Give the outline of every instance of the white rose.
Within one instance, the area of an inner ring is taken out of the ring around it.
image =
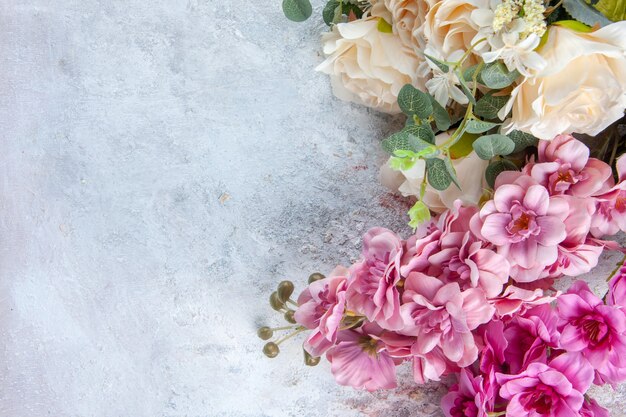
[[[426,41],[424,37],[424,23],[428,12],[432,6],[441,0],[384,0],[384,4],[391,14],[393,22],[394,33],[397,33],[404,44],[413,49],[419,57],[424,50],[426,45]]]
[[[434,212],[439,213],[454,207],[454,201],[459,199],[466,205],[478,205],[481,198],[487,186],[484,175],[489,161],[481,160],[473,150],[467,156],[452,160],[461,189],[452,184],[444,191],[437,190],[428,185],[422,201]],[[388,161],[380,169],[380,179],[382,184],[395,191],[399,191],[404,197],[413,196],[419,198],[421,185],[425,175],[425,164],[424,160],[419,160],[411,169],[403,171],[396,171],[391,168]],[[436,143],[441,144],[451,136],[447,133],[437,134]]]
[[[547,43],[538,51],[547,62],[547,66],[533,77],[527,78],[513,90],[511,99],[499,115],[503,117],[512,109],[512,118],[506,125],[506,131],[517,129],[529,132],[541,139],[549,140],[560,134],[573,132],[595,135],[623,116],[626,105],[626,22],[617,22],[590,33],[577,32],[567,28],[554,25],[550,27]]]
[[[424,89],[423,81],[417,75],[417,69],[420,61],[412,49],[405,45],[396,33],[384,33],[378,30],[379,16],[370,16],[352,22],[336,24],[331,31],[323,35],[324,52],[328,57],[316,70],[330,75],[333,92],[341,99],[358,103],[389,113],[400,113],[397,98],[399,91],[405,84],[412,84],[418,88]]]

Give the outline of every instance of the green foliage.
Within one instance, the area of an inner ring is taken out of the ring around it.
[[[463,79],[467,82],[473,81],[474,73],[478,70],[479,64],[477,64],[472,66],[465,69],[462,74]],[[481,83],[483,82],[480,78],[480,72],[477,76],[477,81]]]
[[[496,61],[485,66],[480,73],[481,83],[490,88],[495,89],[500,89],[510,86],[521,74],[516,70],[510,72],[503,63]]]
[[[340,21],[342,14],[342,6],[338,1],[334,0],[330,0],[326,5],[323,10],[322,15],[324,22],[329,26]]]
[[[458,78],[461,89],[471,103],[475,105],[476,104],[476,100],[473,93],[472,93],[463,77],[463,74],[458,71],[457,72],[457,78]]]
[[[586,4],[587,3],[591,5],[609,19],[614,22],[626,20],[626,0],[586,0]]]
[[[312,12],[312,8],[311,4],[309,0],[283,0],[282,7],[284,13],[287,18],[292,21],[297,22],[301,22],[307,20],[311,16]]]
[[[428,59],[436,65],[442,72],[447,73],[448,73],[449,69],[449,65],[440,60],[426,54],[424,54],[427,59]]]
[[[509,100],[510,96],[494,96],[491,92],[479,99],[474,109],[475,114],[484,118],[494,120],[492,119],[496,119],[500,110]]]
[[[453,183],[455,184],[457,188],[461,189],[461,187],[458,181],[457,175],[452,163],[451,159],[448,157],[444,159],[444,161],[445,167]]]
[[[467,122],[466,127],[466,132],[476,134],[487,132],[499,124],[480,120],[473,119]]]
[[[433,114],[433,108],[429,95],[421,91],[409,84],[405,84],[400,90],[398,96],[398,105],[403,112],[409,116],[415,115],[421,119],[426,119]]]
[[[431,216],[430,211],[426,205],[421,201],[417,201],[413,207],[408,211],[408,214],[410,219],[409,226],[415,229],[420,225],[430,220]]]
[[[409,125],[399,132],[395,133],[383,141],[382,144],[383,149],[390,154],[397,155],[397,150],[406,150],[417,153],[429,147],[434,147],[434,133],[430,127],[425,125]]]
[[[426,159],[426,167],[428,182],[434,189],[442,191],[448,188],[452,182],[452,179],[445,164],[444,160],[437,158]]]
[[[496,178],[501,172],[506,171],[513,171],[517,170],[517,166],[510,161],[505,159],[500,159],[489,164],[485,172],[485,177],[488,184],[491,188],[494,188]]]
[[[439,131],[446,131],[451,125],[451,120],[449,115],[446,109],[442,106],[431,96],[429,96],[433,110],[433,116],[436,126]]]
[[[514,130],[506,135],[514,142],[515,146],[513,152],[519,152],[530,146],[536,146],[538,142],[538,139],[532,135],[528,133],[517,130]]]
[[[568,13],[577,20],[590,26],[598,24],[601,26],[605,26],[613,22],[608,18],[595,8],[583,0],[563,0],[563,6]],[[613,3],[617,5],[619,1],[624,1],[622,0],[608,0],[605,4]],[[623,15],[623,8],[622,10],[622,17]]]
[[[507,155],[514,151],[515,144],[509,137],[499,134],[493,134],[480,137],[473,144],[473,149],[482,160],[489,160],[494,157],[500,155]]]

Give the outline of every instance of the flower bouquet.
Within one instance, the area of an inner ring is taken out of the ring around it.
[[[608,412],[586,394],[591,386],[626,382],[626,266],[611,273],[608,293],[600,298],[581,280],[561,292],[554,283],[563,276],[576,276],[592,271],[604,250],[623,250],[607,237],[626,230],[626,159],[621,121],[626,104],[626,7],[624,1],[601,1],[590,5],[581,0],[542,1],[538,0],[380,0],[374,1],[330,0],[323,9],[323,19],[332,29],[322,37],[326,59],[317,69],[328,74],[336,96],[389,113],[405,113],[405,127],[381,142],[390,159],[381,169],[381,181],[405,196],[417,199],[408,213],[413,233],[405,240],[388,229],[375,228],[364,234],[361,260],[346,268],[338,265],[328,276],[312,273],[308,285],[294,301],[294,284],[283,280],[270,298],[271,307],[283,313],[288,326],[258,329],[260,338],[270,340],[277,331],[291,329],[293,333],[264,345],[265,356],[276,357],[281,342],[305,332],[305,364],[316,365],[325,356],[338,383],[369,391],[396,387],[396,366],[409,362],[418,385],[448,376],[456,381],[442,400],[441,408],[447,417],[472,416],[608,416]],[[283,0],[284,13],[294,21],[306,20],[313,12],[308,0]]]

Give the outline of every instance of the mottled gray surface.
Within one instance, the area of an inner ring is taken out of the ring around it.
[[[403,205],[377,184],[377,167],[384,158],[376,141],[392,129],[393,119],[332,99],[326,77],[311,71],[318,62],[320,23],[292,24],[283,20],[277,0],[271,2],[192,0],[5,0],[0,3],[0,231],[0,417],[72,416],[192,417],[331,416],[410,417],[438,415],[438,398],[446,388],[437,384],[416,390],[403,370],[404,387],[394,393],[367,394],[336,386],[325,363],[314,369],[302,367],[299,341],[286,345],[277,360],[264,359],[255,331],[258,325],[281,323],[265,301],[277,281],[288,278],[302,284],[313,270],[329,271],[335,263],[346,263],[358,255],[360,233],[377,224],[407,233]],[[615,417],[626,399],[623,388],[618,396],[601,393],[603,403],[611,404]]]

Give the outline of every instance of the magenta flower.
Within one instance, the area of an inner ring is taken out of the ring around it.
[[[382,329],[371,322],[356,330],[343,331],[339,333],[336,345],[327,351],[326,356],[331,364],[331,371],[338,384],[371,391],[394,388],[397,386],[395,369],[396,364],[390,354],[385,350],[385,344],[381,341],[380,336]]]
[[[449,393],[443,397],[441,403],[443,411],[446,417],[488,417],[488,413],[493,411],[492,399],[493,395],[485,391],[483,384],[483,376],[474,376],[465,368],[460,370],[458,383],[451,387]]]
[[[557,329],[559,318],[549,304],[545,304],[531,309],[521,315],[516,316],[505,326],[504,335],[508,342],[508,348],[505,352],[506,363],[508,364],[510,373],[518,373],[528,365],[533,362],[546,362],[548,355],[548,348],[555,349],[559,347],[559,333]]]
[[[532,363],[522,372],[516,375],[497,374],[497,380],[501,384],[500,395],[505,399],[509,400],[506,410],[506,416],[525,417],[578,417],[584,402],[584,394],[590,386],[593,379],[593,369],[581,355],[566,353],[551,360],[549,364],[541,363]]]
[[[555,262],[558,256],[557,245],[567,237],[564,221],[568,217],[569,209],[567,202],[563,199],[549,196],[547,189],[528,176],[520,175],[514,182],[498,186],[492,200],[486,203],[478,214],[472,218],[471,229],[477,236],[498,247],[498,252],[509,260],[512,267],[511,276],[519,282],[530,282],[539,278],[545,267]]]
[[[561,333],[560,343],[562,348],[569,352],[580,352],[591,364],[596,372],[596,380],[598,384],[606,382],[613,384],[626,380],[626,316],[620,307],[606,305],[592,292],[584,281],[577,281],[570,288],[567,293],[560,296],[557,300],[557,308],[560,318],[559,326]]]
[[[349,309],[365,315],[370,321],[378,323],[381,327],[391,330],[401,329],[403,324],[400,315],[400,297],[397,285],[400,279],[400,268],[403,251],[403,244],[400,238],[392,232],[383,228],[375,228],[370,230],[364,235],[363,242],[362,261],[352,266],[350,272],[352,280],[348,286],[347,297]]]
[[[481,332],[483,340],[483,346],[481,350],[480,357],[479,368],[482,373],[486,375],[493,375],[497,372],[502,372],[506,360],[505,353],[509,344],[507,340],[504,336],[504,323],[499,320],[492,320],[481,328]]]
[[[591,232],[595,237],[600,238],[607,235],[613,235],[620,231],[626,231],[626,155],[622,155],[616,162],[616,166],[618,174],[619,182],[603,194],[596,195],[596,211],[591,222]],[[612,176],[607,182],[611,184],[614,182]]]
[[[606,297],[606,301],[608,305],[615,306],[620,306],[624,309],[626,309],[626,262],[619,270],[611,279],[609,282],[609,289]]]
[[[347,269],[340,267],[336,267],[327,278],[311,283],[300,295],[298,299],[299,306],[294,315],[297,322],[306,327],[314,330],[304,343],[305,350],[315,357],[320,356],[335,343],[345,309],[346,290],[348,281],[346,277]]]
[[[488,303],[482,290],[474,288],[462,291],[457,283],[445,284],[438,279],[418,272],[412,272],[406,280],[401,313],[405,323],[401,333],[417,336],[416,353],[424,355],[430,352],[437,347],[441,347],[443,353],[448,360],[462,367],[467,366],[477,359],[478,352],[472,331],[480,325],[488,322],[493,316],[495,309]]]
[[[542,289],[529,290],[512,285],[508,285],[502,295],[489,301],[494,305],[498,317],[508,317],[517,314],[522,314],[530,308],[539,305],[548,304],[555,300],[559,293],[555,295],[545,295]]]
[[[607,181],[612,175],[612,171],[609,165],[594,158],[589,158],[589,148],[581,142],[570,135],[560,135],[549,141],[540,141],[538,145],[538,163],[529,163],[524,168],[524,173],[531,176],[541,184],[546,187],[551,195],[566,194],[584,198],[589,197],[603,190]]]
[[[609,411],[605,408],[599,405],[595,400],[590,398],[586,398],[582,408],[580,411],[580,417],[610,417]]]

